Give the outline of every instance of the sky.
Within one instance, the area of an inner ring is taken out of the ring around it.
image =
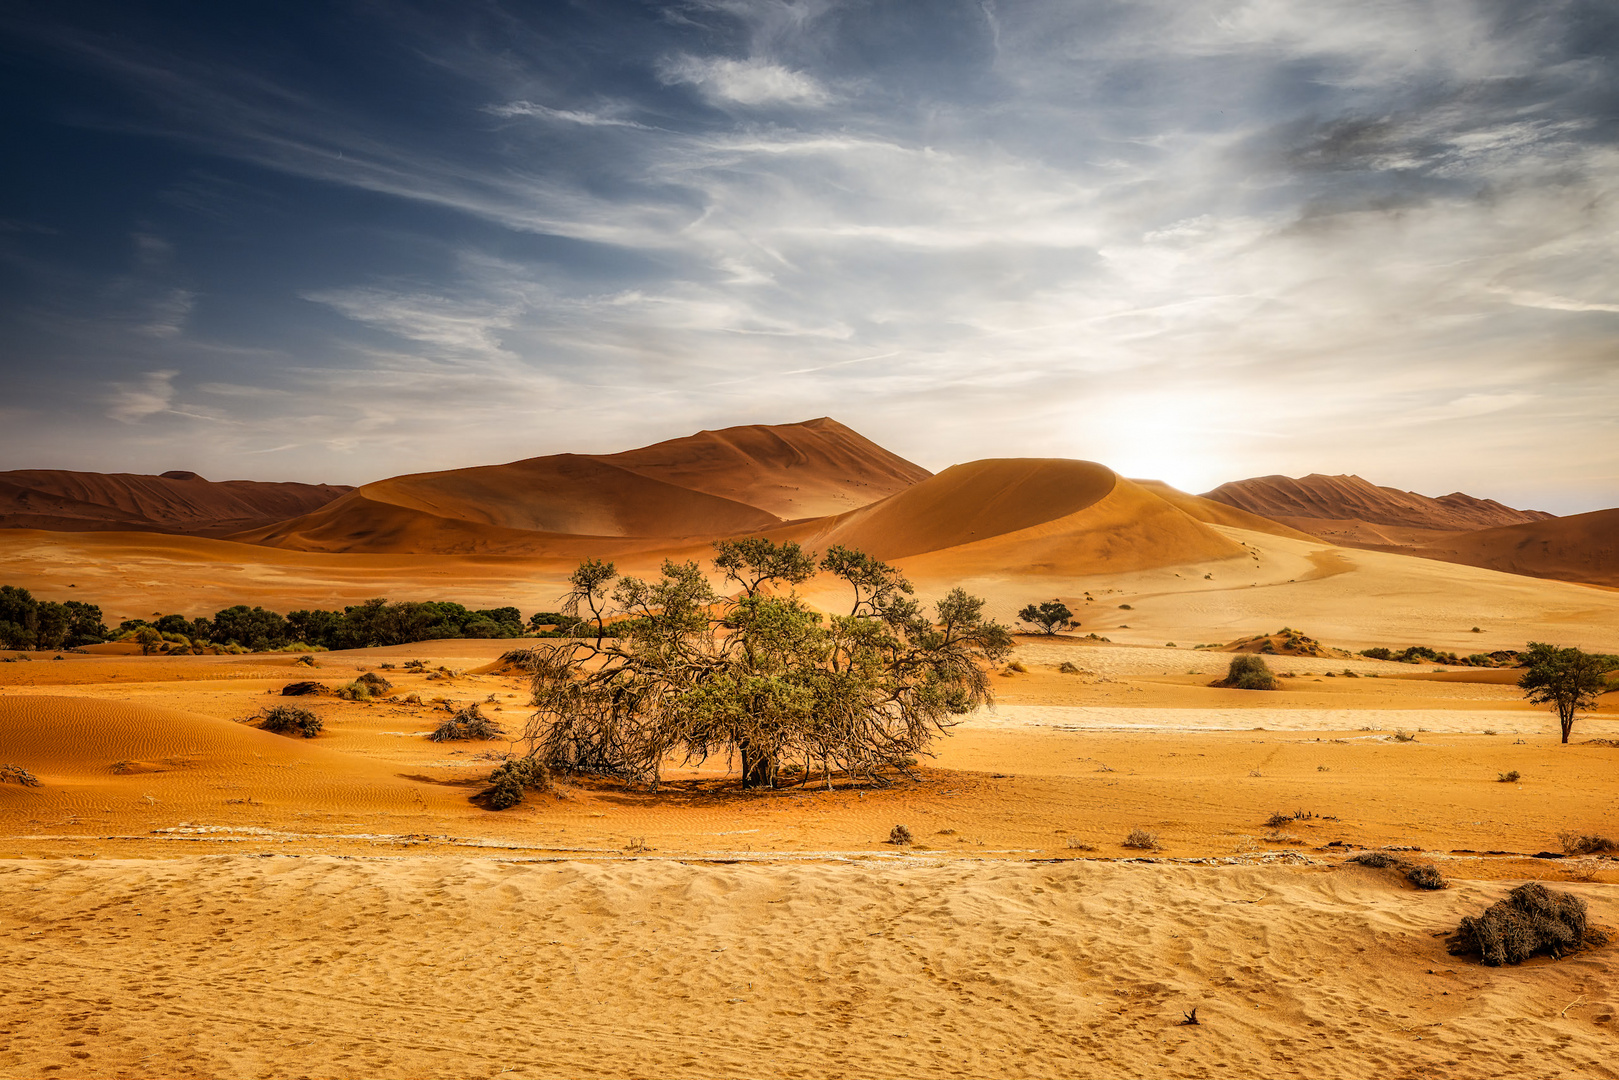
[[[344,483],[563,452],[610,452],[710,428],[831,416],[928,469],[983,457],[1080,457],[1197,492],[1248,475],[1346,473],[1436,496],[1456,490],[1564,514],[1619,505],[1619,6],[1607,1],[960,0],[618,2],[28,3],[0,1],[0,468],[68,468]]]

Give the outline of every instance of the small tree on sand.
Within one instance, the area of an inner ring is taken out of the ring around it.
[[[1012,644],[1007,629],[983,617],[983,602],[956,589],[937,603],[933,619],[910,597],[914,589],[896,570],[857,551],[835,546],[818,562],[796,544],[756,539],[719,541],[713,566],[737,592],[729,597],[716,591],[696,563],[665,562],[657,580],[617,577],[611,564],[589,560],[573,575],[564,610],[595,622],[595,643],[572,641],[537,646],[530,654],[535,711],[519,742],[528,756],[558,771],[597,773],[658,787],[664,760],[674,754],[688,761],[735,754],[746,787],[774,787],[790,767],[806,782],[816,770],[830,783],[834,772],[883,783],[883,772],[913,766],[917,754],[957,716],[991,701],[986,664],[1004,656]],[[850,614],[826,617],[808,607],[792,590],[820,571],[844,579],[854,592]],[[601,629],[610,616],[617,636],[609,638]]]
[[[1611,689],[1605,676],[1608,666],[1601,657],[1585,653],[1576,648],[1559,648],[1550,644],[1531,642],[1525,655],[1527,670],[1518,683],[1532,702],[1550,706],[1557,713],[1561,728],[1561,743],[1568,743],[1577,711],[1594,708],[1598,697]]]
[[[1056,598],[1038,605],[1029,604],[1018,612],[1018,619],[1023,623],[1038,627],[1044,635],[1055,635],[1059,629],[1068,629],[1075,625],[1071,611]]]

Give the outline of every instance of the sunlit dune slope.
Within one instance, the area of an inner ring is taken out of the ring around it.
[[[1241,556],[1243,549],[1155,494],[1096,463],[1059,459],[987,459],[951,468],[875,505],[799,530],[797,539],[819,550],[837,544],[857,548],[884,560],[906,560],[910,568],[918,556],[930,556],[928,571],[937,573],[946,563],[962,574],[992,567],[1013,573],[1058,574],[1119,572]]]
[[[218,805],[234,790],[241,799],[291,804],[406,809],[415,804],[411,783],[398,777],[385,765],[333,752],[312,741],[271,734],[234,722],[156,706],[79,697],[8,695],[0,698],[0,744],[5,762],[20,765],[42,779],[42,788],[0,787],[0,799],[35,799],[71,807],[82,801],[106,797],[141,798],[145,793],[168,802],[206,801]]]
[[[211,482],[191,472],[174,472],[161,475],[109,474],[55,470],[22,470],[0,473],[0,528],[36,528],[60,531],[147,530],[194,535],[222,535],[271,523],[318,509],[352,489],[343,486],[245,481]]]
[[[311,551],[394,553],[535,553],[551,550],[548,539],[527,534],[662,538],[717,537],[767,529],[788,518],[848,510],[900,490],[929,474],[824,417],[801,424],[739,427],[696,435],[614,455],[554,455],[499,465],[402,476],[369,484],[316,513],[238,535],[244,541]]]
[[[1137,479],[1131,482],[1156,495],[1200,522],[1237,528],[1295,539],[1309,540],[1317,538],[1309,529],[1309,521],[1302,522],[1296,527],[1292,524],[1251,513],[1238,507],[1181,491],[1162,481]]]
[[[757,507],[783,519],[819,517],[848,511],[892,495],[932,475],[926,470],[894,454],[834,420],[824,417],[800,423],[781,425],[751,425],[708,431],[599,459],[649,477]]]
[[[1205,499],[1225,503],[1267,518],[1353,520],[1375,524],[1439,530],[1473,530],[1549,519],[1554,516],[1540,511],[1513,509],[1493,500],[1481,499],[1459,492],[1437,498],[1372,484],[1359,476],[1311,474],[1300,479],[1277,475],[1226,483],[1203,495]]]
[[[1619,587],[1619,509],[1609,509],[1579,515],[1462,533],[1414,550],[1412,554],[1512,573],[1560,580]]]

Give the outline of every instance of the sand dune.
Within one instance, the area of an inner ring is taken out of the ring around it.
[[[0,473],[0,528],[31,528],[70,531],[137,529],[193,535],[224,535],[311,512],[353,489],[344,486],[246,481],[210,482],[191,472],[172,472],[158,476],[77,472],[58,470],[21,470]]]
[[[1513,509],[1493,500],[1481,499],[1459,492],[1437,498],[1372,484],[1357,476],[1312,474],[1298,479],[1276,475],[1231,482],[1205,493],[1203,497],[1270,518],[1317,518],[1333,521],[1350,519],[1373,524],[1437,530],[1469,530],[1544,520],[1554,516],[1540,511]]]
[[[928,474],[824,417],[801,424],[731,428],[612,455],[555,455],[500,465],[403,476],[369,484],[316,513],[237,536],[244,541],[311,551],[391,553],[531,553],[548,550],[548,536],[707,538],[761,531],[785,519],[856,507],[902,489]]]
[[[1415,548],[1412,554],[1530,576],[1619,587],[1619,508],[1459,534]]]
[[[817,550],[836,544],[857,548],[886,560],[897,560],[920,576],[971,575],[990,569],[1035,575],[1125,572],[1159,566],[1233,558],[1243,555],[1243,549],[1150,491],[1095,463],[1055,459],[991,459],[954,467],[870,507],[799,529],[797,538]]]
[[[1162,481],[1136,479],[1131,482],[1154,494],[1204,524],[1219,525],[1295,539],[1312,540],[1321,535],[1310,530],[1313,522],[1303,519],[1296,521],[1281,520],[1259,515],[1225,503],[1181,491]]]

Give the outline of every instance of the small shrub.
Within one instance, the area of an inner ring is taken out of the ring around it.
[[[419,659],[413,659],[405,662],[403,666],[403,671],[419,673],[427,670],[426,662]]]
[[[37,787],[41,786],[40,782],[37,777],[23,767],[15,764],[0,764],[0,783],[12,783],[27,787]]]
[[[1402,729],[1394,732],[1392,737],[1395,742],[1406,743],[1416,741],[1416,735]]]
[[[914,841],[912,834],[906,826],[901,824],[893,827],[887,842],[897,846],[910,846]]]
[[[362,702],[371,700],[372,695],[370,686],[364,682],[357,680],[337,689],[334,694],[341,699]]]
[[[1262,658],[1256,655],[1245,654],[1234,657],[1229,666],[1227,676],[1219,685],[1246,690],[1277,690],[1278,685],[1271,670]]]
[[[474,703],[444,721],[428,738],[435,742],[474,740],[492,740],[506,733],[488,717],[482,716],[478,703]]]
[[[1007,664],[1007,670],[1012,672],[1021,673],[1027,673],[1027,668],[1020,660],[1013,660]]]
[[[1398,858],[1386,852],[1380,851],[1371,851],[1361,853],[1351,857],[1348,862],[1372,868],[1390,868],[1397,867],[1402,864]]]
[[[1268,827],[1274,829],[1283,827],[1292,823],[1294,819],[1294,815],[1277,811],[1271,814],[1270,817],[1263,823]]]
[[[1522,778],[1520,772],[1516,770],[1498,774],[1498,782],[1507,783],[1513,783],[1518,781]]]
[[[1117,607],[1122,610],[1133,610],[1132,605],[1125,603],[1127,604],[1121,604]]]
[[[300,681],[285,685],[281,691],[281,696],[302,696],[317,695],[327,692],[328,688],[324,684],[314,681]]]
[[[263,713],[259,725],[260,729],[268,732],[313,739],[323,728],[323,721],[310,710],[288,705],[281,705],[270,708]]]
[[[1079,838],[1070,836],[1067,840],[1067,846],[1069,849],[1082,851],[1093,852],[1098,849],[1094,846],[1084,842]]]
[[[1438,868],[1430,864],[1410,865],[1404,868],[1406,878],[1411,884],[1420,889],[1435,890],[1447,888],[1447,883]]]
[[[1571,894],[1548,890],[1537,881],[1514,888],[1505,899],[1490,906],[1478,916],[1463,918],[1456,932],[1446,942],[1451,955],[1476,955],[1483,964],[1491,966],[1519,963],[1541,953],[1548,953],[1557,959],[1586,945],[1602,945],[1607,936],[1587,925],[1587,907],[1583,900]]]
[[[1063,661],[1058,667],[1058,672],[1066,674],[1079,674],[1081,669],[1076,665],[1070,661]]]
[[[546,790],[551,784],[550,770],[544,763],[534,758],[516,758],[503,763],[489,777],[491,786],[484,794],[491,809],[499,811],[515,806],[523,801],[528,790]]]
[[[1157,835],[1145,829],[1137,828],[1131,831],[1122,843],[1124,847],[1133,849],[1146,850],[1158,850],[1160,846]]]
[[[1582,835],[1567,830],[1558,834],[1564,851],[1571,854],[1583,855],[1612,853],[1619,850],[1619,844],[1607,837],[1598,835]]]

